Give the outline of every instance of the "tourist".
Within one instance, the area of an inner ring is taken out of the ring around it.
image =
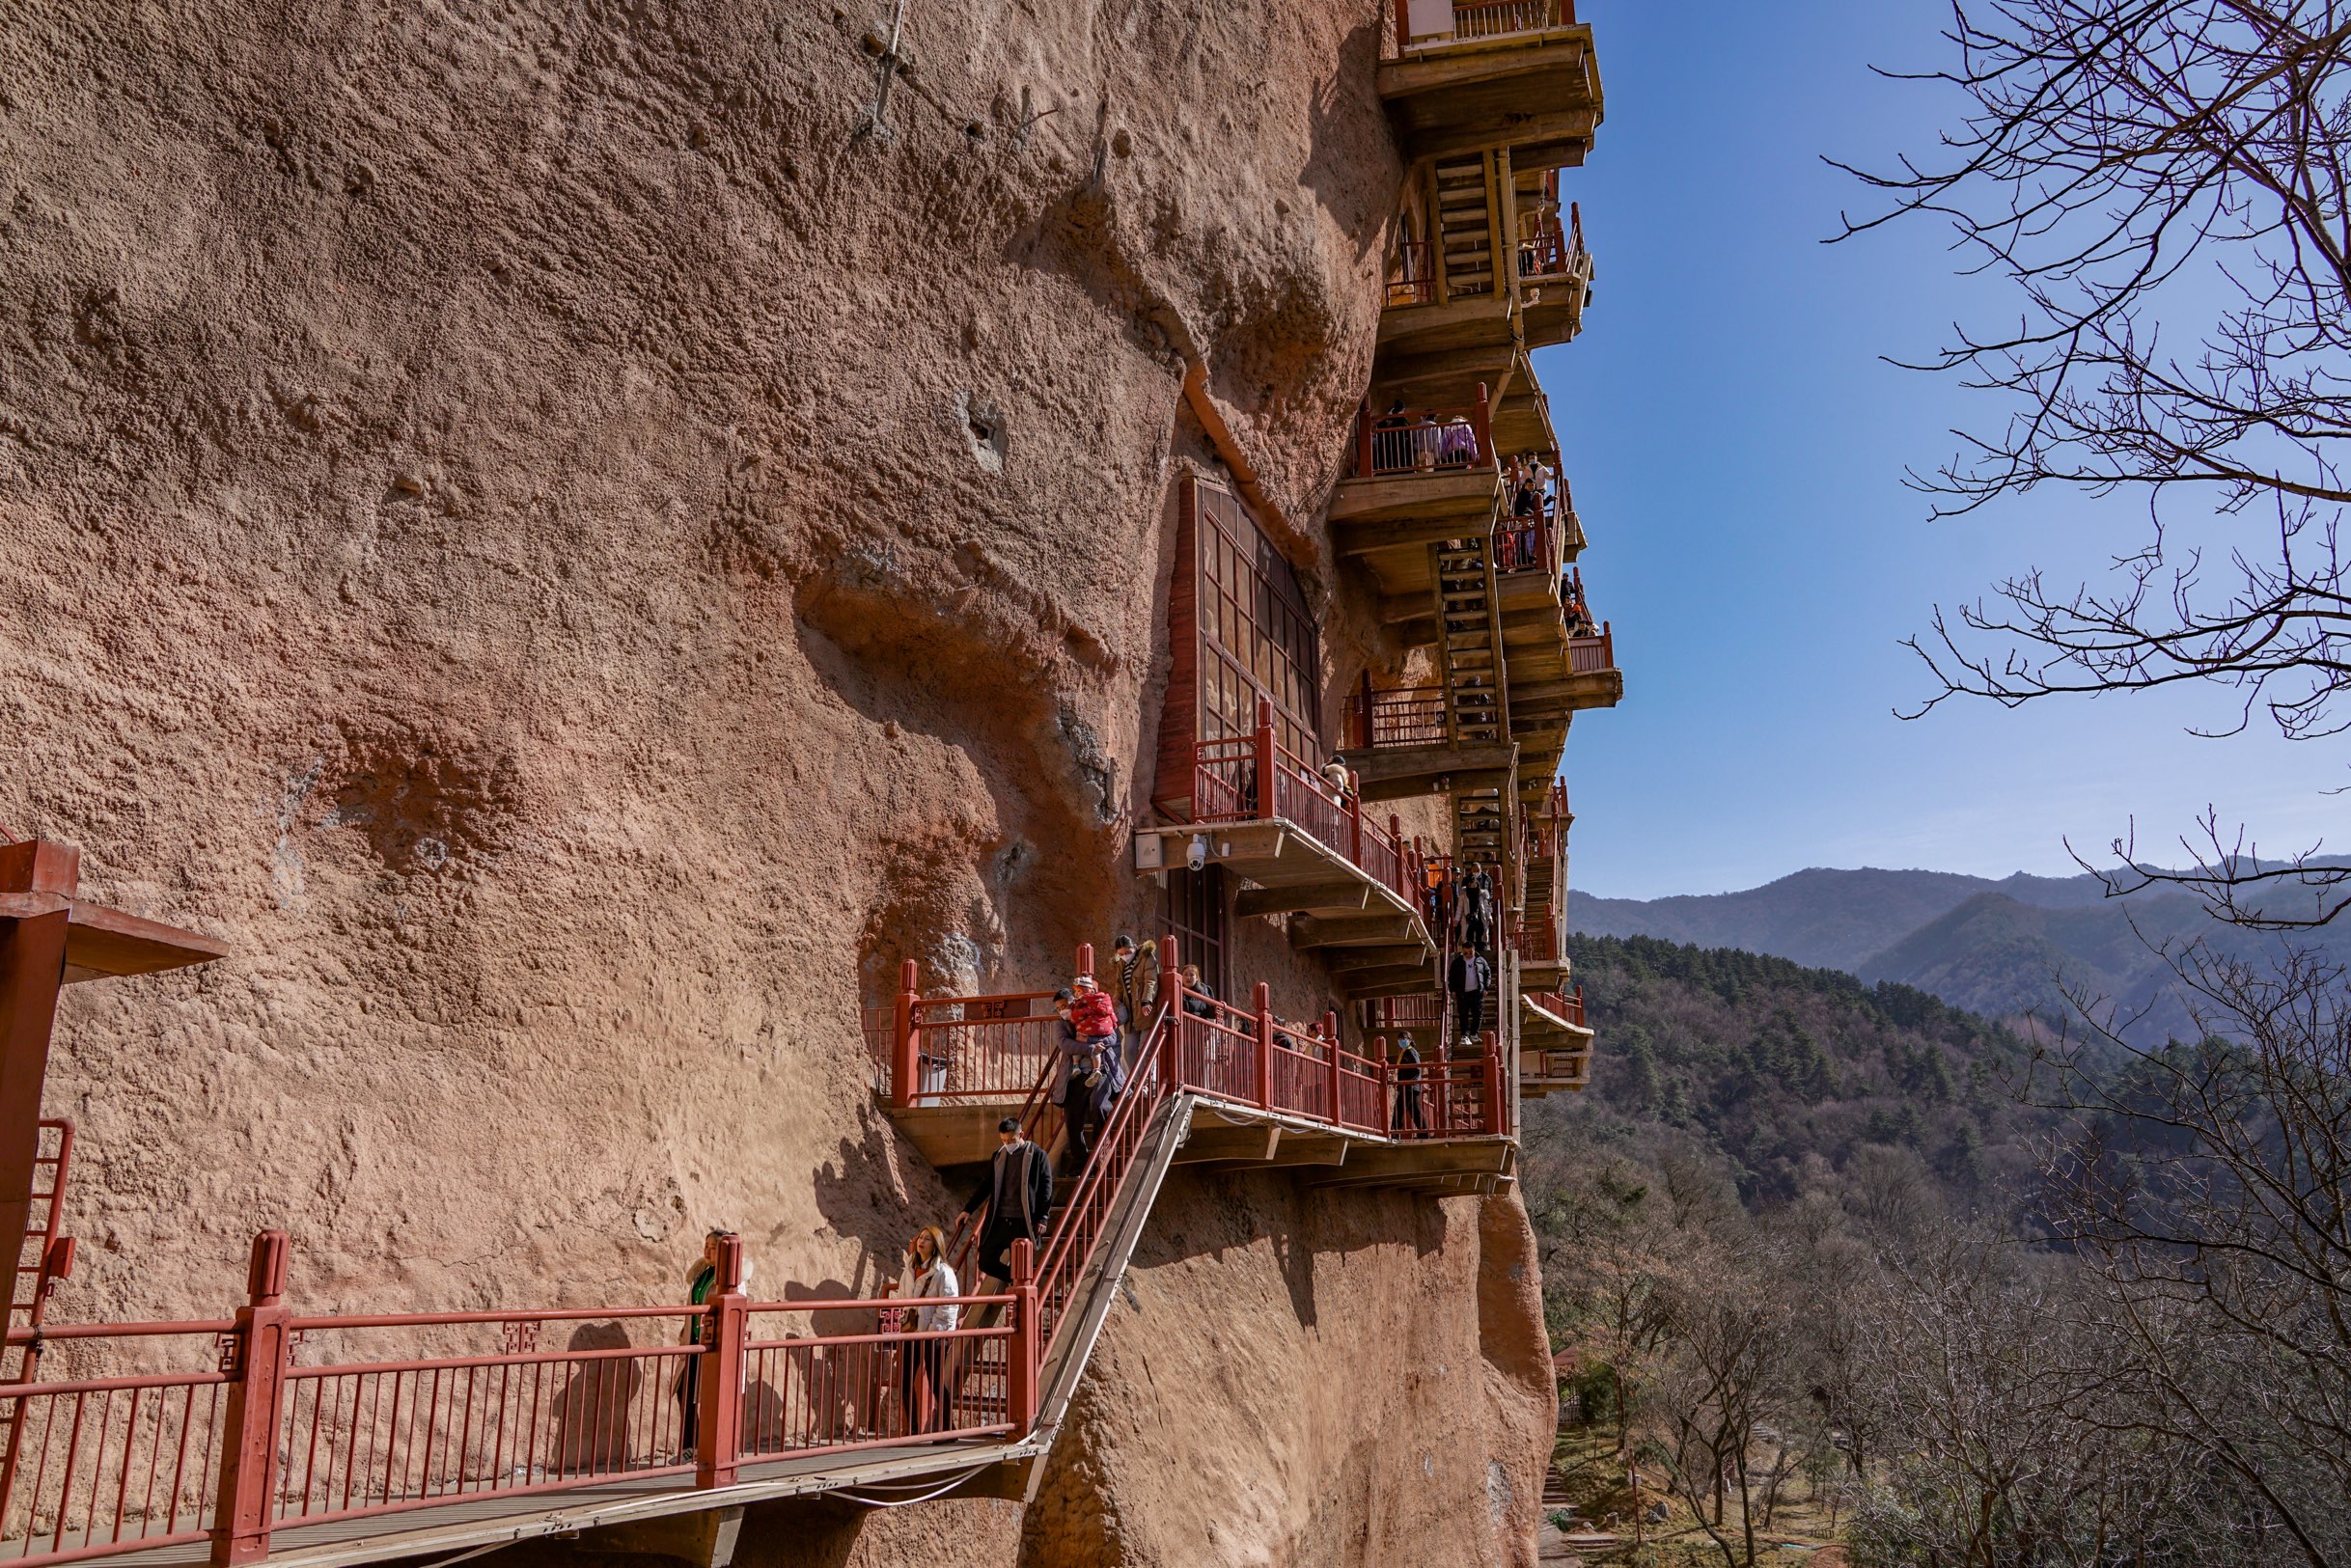
[[[1204,979],[1199,965],[1195,963],[1186,963],[1180,973],[1185,995],[1182,1005],[1185,1013],[1204,1018],[1215,1018],[1214,990]]]
[[[1121,1060],[1131,1058],[1135,1035],[1147,1026],[1151,1012],[1156,1005],[1159,977],[1157,942],[1146,941],[1139,949],[1129,936],[1120,933],[1114,942],[1114,999],[1120,1036]]]
[[[1483,954],[1465,948],[1455,951],[1449,966],[1448,983],[1453,997],[1458,1037],[1465,1043],[1473,1043],[1482,1027],[1485,992],[1490,988],[1492,971]]]
[[[1062,1068],[1057,1074],[1053,1102],[1061,1108],[1068,1132],[1072,1175],[1083,1171],[1091,1154],[1090,1130],[1100,1127],[1120,1087],[1115,1004],[1096,987],[1093,975],[1079,976],[1064,1017],[1061,1047]]]
[[[908,1274],[897,1293],[904,1300],[935,1303],[915,1307],[911,1324],[901,1320],[901,1330],[922,1334],[955,1330],[960,1307],[952,1301],[937,1300],[960,1295],[954,1271],[944,1255],[945,1240],[938,1226],[929,1225],[917,1232],[908,1244]],[[939,1430],[950,1424],[947,1415],[952,1343],[951,1339],[908,1339],[900,1342],[899,1387],[906,1429],[910,1434]]]
[[[674,1393],[680,1407],[680,1429],[683,1459],[689,1461],[695,1457],[698,1434],[699,1397],[699,1357],[684,1357]],[[687,1276],[689,1304],[698,1308],[705,1307],[718,1286],[718,1269],[721,1242],[734,1233],[714,1227],[705,1233],[705,1248]],[[700,1344],[705,1318],[700,1312],[687,1319],[681,1344]],[[750,1274],[748,1262],[743,1269],[746,1282]]]
[[[1491,944],[1494,909],[1494,890],[1492,880],[1482,864],[1475,866],[1462,880],[1461,898],[1464,942],[1469,949],[1481,950]]]
[[[1050,1215],[1053,1194],[1052,1162],[1043,1149],[1026,1138],[1019,1118],[1006,1115],[998,1124],[1000,1145],[991,1157],[989,1173],[962,1208],[964,1218],[982,1214],[982,1231],[974,1257],[981,1276],[979,1294],[1001,1294],[1011,1281],[1010,1249],[1023,1239],[1039,1248]]]
[[[1394,1119],[1395,1130],[1401,1131],[1407,1127],[1417,1132],[1426,1131],[1421,1090],[1422,1059],[1409,1032],[1398,1036],[1394,1077],[1398,1088]]]
[[[1342,802],[1350,792],[1351,786],[1349,770],[1341,756],[1333,755],[1322,770],[1324,780]]]

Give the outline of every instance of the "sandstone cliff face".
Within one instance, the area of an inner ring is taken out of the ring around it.
[[[1184,463],[1216,466],[1179,392],[1198,360],[1296,540],[1327,624],[1333,688],[1351,682],[1370,635],[1313,530],[1369,366],[1396,158],[1371,89],[1376,15],[1368,4],[908,0],[899,76],[873,58],[883,9],[796,5],[14,3],[0,10],[0,691],[18,763],[0,779],[0,824],[81,843],[92,895],[220,935],[236,956],[190,976],[75,989],[62,1012],[48,1104],[83,1124],[71,1223],[86,1251],[61,1313],[124,1318],[223,1310],[256,1226],[293,1232],[296,1299],[315,1308],[666,1299],[705,1225],[743,1230],[763,1286],[870,1292],[943,1190],[871,1106],[854,1008],[910,955],[940,984],[1033,984],[1148,903],[1122,867],[1162,686],[1173,489]],[[1524,1220],[1508,1202],[1332,1199],[1199,1185],[1171,1199],[1037,1508],[957,1503],[753,1542],[770,1560],[910,1561],[942,1529],[973,1562],[1496,1562],[1527,1554],[1549,1393]]]

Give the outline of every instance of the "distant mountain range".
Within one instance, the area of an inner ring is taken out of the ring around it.
[[[1938,871],[1813,868],[1744,892],[1639,900],[1598,898],[1571,892],[1567,914],[1572,930],[1595,936],[1648,936],[1709,948],[1730,948],[1917,987],[1951,1004],[1999,1019],[2032,1014],[2052,1022],[2068,1017],[2064,991],[2102,998],[2127,1025],[2125,1036],[2143,1044],[2197,1032],[2172,974],[2153,945],[2203,940],[2212,951],[2253,956],[2280,940],[2215,923],[2193,894],[2162,888],[2110,899],[2096,877],[2045,878],[2019,874],[1997,880]],[[2295,940],[2351,962],[2351,929],[2302,933]]]

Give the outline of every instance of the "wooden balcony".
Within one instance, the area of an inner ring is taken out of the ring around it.
[[[1593,261],[1584,241],[1578,206],[1571,204],[1563,226],[1555,212],[1523,225],[1518,265],[1521,326],[1525,346],[1530,349],[1564,344],[1580,333],[1594,273]]]
[[[1557,899],[1547,904],[1530,898],[1517,931],[1519,966],[1522,986],[1537,989],[1558,989],[1570,983],[1571,965],[1565,952],[1563,926],[1564,888]]]
[[[1555,1090],[1580,1091],[1589,1085],[1594,1042],[1594,1032],[1586,1025],[1583,994],[1580,987],[1572,993],[1523,991],[1520,996],[1520,1089],[1523,1096],[1540,1098]]]
[[[1457,735],[1443,685],[1376,690],[1366,688],[1348,699],[1340,756],[1356,775],[1367,801],[1389,801],[1441,792],[1455,785],[1507,785],[1517,768],[1517,746],[1508,740],[1472,739]]]
[[[1590,25],[1576,23],[1570,0],[1397,0],[1395,37],[1378,69],[1378,84],[1407,161],[1491,149],[1508,149],[1522,170],[1581,165],[1605,108]]]
[[[1403,838],[1393,815],[1384,824],[1366,813],[1361,786],[1341,789],[1277,741],[1271,701],[1260,701],[1255,734],[1197,742],[1189,795],[1189,821],[1141,830],[1137,835],[1137,870],[1147,872],[1176,865],[1219,866],[1245,884],[1232,897],[1235,917],[1287,916],[1291,943],[1302,949],[1365,949],[1378,951],[1377,976],[1362,976],[1363,983],[1383,983],[1407,975],[1430,984],[1437,949],[1420,915],[1421,862],[1419,846]]]
[[[1364,564],[1377,580],[1383,596],[1408,596],[1427,611],[1432,583],[1429,545],[1485,533],[1503,503],[1503,477],[1494,459],[1490,399],[1481,385],[1476,402],[1461,406],[1407,407],[1392,404],[1386,414],[1360,411],[1354,475],[1338,484],[1326,515],[1338,552]]]

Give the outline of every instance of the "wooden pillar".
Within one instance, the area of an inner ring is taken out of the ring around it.
[[[234,1334],[237,1363],[231,1382],[221,1446],[216,1511],[210,1530],[210,1562],[215,1565],[242,1564],[266,1557],[274,1513],[279,1425],[284,1377],[290,1359],[291,1311],[283,1303],[290,1240],[284,1231],[265,1230],[257,1235],[250,1256],[248,1303],[237,1310]]]
[[[1186,1015],[1182,1006],[1184,996],[1179,940],[1172,931],[1162,936],[1159,947],[1161,969],[1158,989],[1159,1003],[1168,1020],[1169,1035],[1166,1053],[1168,1080],[1176,1088],[1195,1080],[1194,1067],[1199,1060],[1184,1029]]]
[[[1253,1000],[1255,1004],[1257,1031],[1256,1103],[1262,1109],[1272,1109],[1272,1059],[1274,1028],[1270,1003],[1270,988],[1266,981],[1258,981],[1255,987]]]
[[[1008,1347],[1008,1418],[1015,1438],[1025,1435],[1035,1426],[1039,1403],[1040,1348],[1038,1293],[1036,1285],[1034,1245],[1027,1237],[1015,1239],[1010,1252],[1013,1299],[1011,1325],[1014,1334]]]
[[[1452,1083],[1451,1075],[1451,1030],[1441,1031],[1435,1057],[1435,1113],[1433,1118],[1433,1130],[1440,1135],[1450,1132]]]
[[[902,962],[899,987],[894,1003],[893,1046],[891,1068],[891,1104],[899,1108],[911,1107],[918,1083],[918,1036],[916,1021],[916,1007],[919,1001],[919,967],[916,960],[908,959]]]
[[[1338,1018],[1335,1011],[1326,1010],[1323,1021],[1328,1052],[1327,1071],[1330,1098],[1331,1122],[1335,1125],[1344,1125],[1341,1085],[1341,1054]]]
[[[1277,815],[1277,774],[1278,753],[1275,737],[1273,705],[1270,699],[1260,698],[1258,705],[1255,753],[1258,784],[1258,817],[1268,821]]]
[[[730,1232],[715,1238],[717,1292],[705,1306],[706,1316],[702,1331],[704,1351],[697,1359],[698,1396],[696,1440],[697,1487],[705,1489],[733,1484],[736,1478],[742,1422],[743,1362],[748,1322],[742,1240]]]
[[[1481,1082],[1483,1116],[1483,1132],[1489,1135],[1500,1135],[1507,1132],[1503,1109],[1504,1104],[1501,1044],[1497,1032],[1488,1031],[1481,1037],[1484,1055],[1482,1063]]]
[[[22,1240],[29,1228],[43,1085],[78,874],[78,849],[41,839],[0,845],[0,1303],[14,1301]]]
[[[1491,467],[1498,466],[1496,454],[1493,449],[1490,426],[1490,398],[1487,384],[1480,382],[1473,423],[1479,463]]]

